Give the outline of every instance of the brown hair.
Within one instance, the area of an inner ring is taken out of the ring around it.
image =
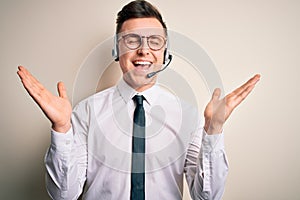
[[[152,17],[157,19],[161,24],[165,30],[165,32],[167,28],[158,9],[148,2],[143,0],[137,0],[133,1],[124,6],[121,11],[118,12],[117,17],[116,23],[117,23],[116,31],[117,35],[120,31],[124,22],[127,20],[134,18],[143,18]]]

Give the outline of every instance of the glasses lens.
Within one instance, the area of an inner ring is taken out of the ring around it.
[[[140,47],[142,43],[142,38],[144,38],[144,35],[143,37],[137,34],[130,34],[123,36],[124,42],[127,48],[134,50]],[[152,35],[148,37],[147,38],[147,42],[150,49],[155,50],[159,50],[164,46],[166,41],[165,40],[163,36],[157,35]]]
[[[127,34],[129,35],[125,35],[124,38],[123,36],[125,44],[128,48],[133,50],[138,48],[141,44],[141,37],[139,35],[135,34]]]
[[[153,36],[149,36],[148,39],[148,43],[149,47],[153,50],[159,50],[163,47],[165,43],[165,39],[161,36],[157,35],[151,35]]]

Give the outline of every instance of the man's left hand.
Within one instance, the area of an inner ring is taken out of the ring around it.
[[[231,114],[236,107],[246,98],[253,89],[258,81],[260,80],[260,76],[261,75],[257,74],[255,76],[250,79],[244,84],[229,94],[224,97],[223,99],[220,99],[221,91],[219,88],[215,89],[212,95],[212,97],[209,103],[208,103],[204,112],[205,122],[204,128],[207,133],[208,134],[212,134],[221,133],[225,122]]]

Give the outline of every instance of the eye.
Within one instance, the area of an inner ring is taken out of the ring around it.
[[[150,36],[149,39],[149,45],[150,45],[154,48],[158,49],[162,47],[164,45],[165,41],[163,37],[162,36],[158,36],[154,35],[152,36]]]
[[[158,40],[153,39],[149,41],[152,45],[158,45],[162,43]]]
[[[124,39],[126,43],[126,44],[131,45],[135,45],[140,44],[140,36],[135,34],[131,34],[124,36]]]

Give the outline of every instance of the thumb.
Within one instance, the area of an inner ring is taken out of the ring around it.
[[[220,88],[216,88],[213,93],[212,96],[212,97],[211,101],[215,101],[219,100],[221,93],[221,89]]]
[[[57,87],[58,92],[59,96],[60,97],[66,99],[68,99],[67,94],[64,83],[62,82],[58,82]]]

